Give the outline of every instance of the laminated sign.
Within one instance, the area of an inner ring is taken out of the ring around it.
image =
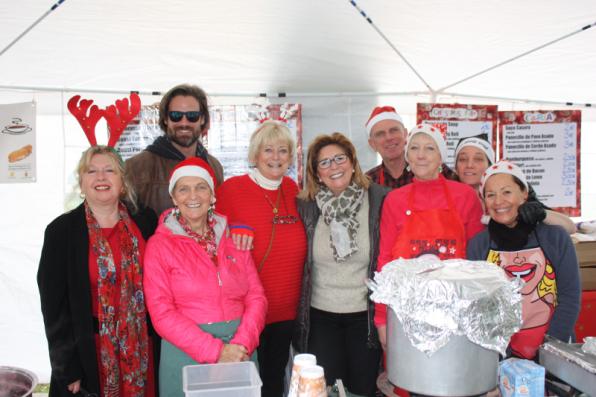
[[[34,182],[36,178],[36,150],[35,135],[36,131],[35,124],[36,106],[34,102],[0,105],[0,182],[5,183]]]
[[[581,110],[566,110],[564,111],[513,111],[499,112],[499,128],[500,158],[507,159],[520,167],[537,194],[540,201],[549,207],[573,216],[581,216],[580,191],[580,152]]]

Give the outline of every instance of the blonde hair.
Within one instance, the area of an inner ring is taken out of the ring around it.
[[[119,154],[113,148],[102,145],[95,145],[97,146],[92,146],[82,153],[82,155],[77,167],[78,181],[80,188],[82,184],[82,175],[89,170],[92,158],[96,155],[106,155],[116,171],[116,174],[121,178],[122,182],[123,190],[120,195],[120,199],[131,205],[134,211],[139,210],[136,201],[136,194],[133,187],[128,180],[124,178],[124,163]]]
[[[545,296],[551,294],[553,297],[553,306],[557,306],[557,290],[556,281],[553,267],[547,259],[545,266],[545,272],[537,287],[538,296],[542,299],[546,301]]]
[[[318,157],[321,150],[325,147],[331,145],[336,145],[343,149],[352,163],[354,170],[352,177],[352,182],[367,190],[370,185],[370,178],[363,173],[356,156],[356,150],[353,144],[346,136],[339,132],[335,132],[330,135],[319,135],[311,142],[308,148],[308,155],[306,165],[306,181],[304,189],[299,193],[298,197],[305,199],[309,199],[314,200],[323,183],[319,181],[317,170],[318,168]]]
[[[291,132],[285,122],[269,120],[262,123],[252,134],[250,140],[248,151],[248,160],[251,165],[254,165],[259,152],[263,145],[277,141],[281,141],[285,143],[289,146],[290,156],[293,160],[295,153],[295,142]]]

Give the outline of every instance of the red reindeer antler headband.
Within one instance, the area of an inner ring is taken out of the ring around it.
[[[96,124],[103,115],[104,111],[100,109],[96,105],[90,106],[93,104],[93,100],[89,100],[85,99],[81,100],[80,105],[78,103],[81,95],[74,95],[68,102],[67,106],[70,112],[75,116],[82,128],[88,140],[92,146],[97,145],[95,130]]]
[[[127,125],[130,123],[141,110],[141,101],[137,93],[130,93],[130,108],[128,97],[121,100],[116,100],[115,105],[109,105],[104,109],[100,109],[95,105],[91,106],[94,100],[82,99],[79,104],[80,95],[73,96],[68,102],[67,106],[70,112],[75,116],[82,128],[90,144],[94,146],[98,145],[95,133],[95,128],[100,118],[104,116],[108,124],[109,134],[108,147],[114,148]]]
[[[116,100],[115,105],[111,105],[105,108],[104,116],[107,121],[108,127],[110,131],[108,145],[110,147],[114,147],[126,127],[135,117],[141,111],[141,102],[139,96],[135,93],[130,93],[130,109],[128,99]]]

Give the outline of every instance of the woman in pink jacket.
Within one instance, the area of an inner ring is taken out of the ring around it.
[[[148,309],[155,328],[163,338],[159,374],[160,397],[182,397],[181,369],[185,365],[201,363],[235,362],[248,360],[256,349],[265,321],[267,302],[250,251],[240,251],[235,248],[227,227],[226,218],[213,212],[215,176],[210,166],[203,160],[193,157],[183,161],[174,168],[169,183],[169,191],[175,206],[161,214],[158,229],[147,245],[145,256],[144,286]]]

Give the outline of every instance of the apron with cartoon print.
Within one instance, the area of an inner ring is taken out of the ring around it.
[[[522,329],[512,336],[510,343],[511,353],[516,356],[533,360],[539,347],[542,343],[557,303],[556,277],[553,267],[541,248],[538,246],[516,251],[489,250],[486,261],[500,266],[510,278],[519,277],[526,283],[522,289]]]
[[[464,226],[456,209],[452,198],[447,188],[446,180],[441,180],[448,207],[443,209],[413,210],[416,187],[414,182],[408,198],[408,209],[406,213],[407,217],[402,231],[394,244],[392,251],[393,259],[401,258],[408,259],[415,258],[425,254],[434,254],[442,260],[466,257],[466,236]]]

